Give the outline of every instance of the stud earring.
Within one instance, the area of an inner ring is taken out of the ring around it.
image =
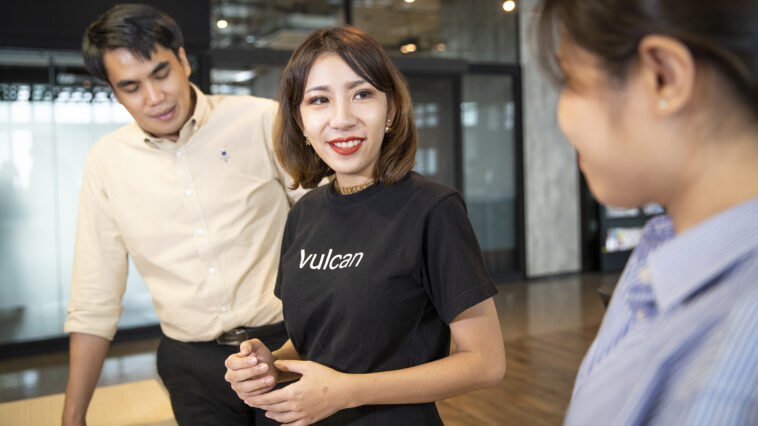
[[[310,146],[311,145],[311,141],[309,139],[306,135],[304,135],[305,139],[305,144],[306,146]]]
[[[387,120],[387,123],[384,129],[384,133],[386,134],[390,132],[392,130],[391,125],[391,120]]]
[[[669,105],[667,100],[663,98],[661,98],[658,102],[658,108],[661,110],[665,110],[667,109]]]

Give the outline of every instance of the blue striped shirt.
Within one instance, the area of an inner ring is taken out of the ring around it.
[[[565,424],[570,426],[607,425],[758,425],[758,199],[753,199],[710,218],[676,236],[669,216],[656,216],[646,224],[639,244],[630,259],[615,291],[602,325],[579,370]]]

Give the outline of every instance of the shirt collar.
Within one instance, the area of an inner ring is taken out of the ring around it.
[[[659,310],[663,312],[677,305],[709,283],[749,252],[758,248],[758,197],[731,208],[707,220],[663,243],[650,254],[647,261],[652,286]],[[668,224],[673,234],[673,225],[669,220]]]
[[[207,122],[208,117],[210,110],[209,103],[206,95],[200,90],[193,83],[189,83],[195,96],[195,105],[193,113],[180,130],[178,141],[186,140]],[[140,128],[144,138],[144,142],[156,146],[167,142],[166,138],[159,138],[152,135]]]

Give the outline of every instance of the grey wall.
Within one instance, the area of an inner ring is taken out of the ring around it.
[[[535,0],[523,0],[518,3],[520,10],[520,32],[522,75],[523,115],[523,140],[525,197],[526,273],[529,277],[579,271],[581,267],[579,193],[579,179],[575,151],[558,129],[556,113],[558,93],[541,72],[534,54],[533,24]]]

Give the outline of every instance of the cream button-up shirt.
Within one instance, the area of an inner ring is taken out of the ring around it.
[[[121,300],[125,290],[129,255],[148,287],[164,334],[181,341],[210,341],[227,330],[240,326],[259,326],[282,321],[281,303],[273,294],[279,259],[281,237],[289,208],[305,191],[287,189],[292,181],[274,158],[271,132],[277,106],[276,102],[263,98],[205,95],[193,86],[197,98],[193,115],[183,127],[176,142],[154,138],[132,123],[105,136],[92,147],[85,161],[79,208],[71,294],[64,331],[86,333],[113,339],[122,309]]]

